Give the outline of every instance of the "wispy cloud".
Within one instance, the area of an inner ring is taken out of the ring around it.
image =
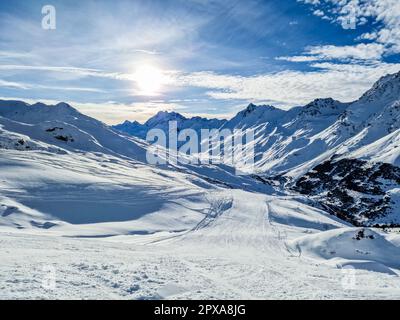
[[[343,101],[351,101],[358,98],[377,80],[384,74],[398,72],[400,68],[400,64],[379,63],[366,65],[330,63],[313,63],[314,71],[296,71],[290,70],[277,73],[246,77],[231,75],[222,75],[211,72],[204,72],[180,75],[177,78],[177,82],[184,86],[194,86],[210,89],[206,94],[215,99],[240,100],[247,101],[272,103],[283,108],[288,108],[307,103],[318,97],[331,97]]]
[[[4,50],[0,50],[0,58],[14,59],[17,58],[31,58],[32,56],[32,54],[26,52],[8,51]]]
[[[340,60],[344,61],[349,60],[373,61],[380,60],[385,51],[384,45],[377,43],[366,43],[368,44],[361,43],[361,44],[342,46],[329,45],[308,47],[305,52],[301,56],[297,56],[279,57],[276,59],[283,60],[293,62],[306,62],[322,60]]]
[[[47,66],[39,65],[41,66],[23,65],[0,65],[0,70],[7,71],[19,70],[28,71],[42,71],[60,73],[66,73],[75,75],[78,77],[85,77],[89,76],[111,78],[116,79],[125,77],[123,74],[117,73],[113,73],[102,71],[103,70],[85,68],[73,67],[51,66]]]
[[[364,39],[373,40],[385,46],[386,53],[400,53],[400,2],[397,0],[365,0],[367,1],[351,0],[296,0],[311,5],[314,12],[324,10],[325,14],[333,21],[345,27],[347,22],[354,20],[356,26],[360,26],[364,25],[369,21],[373,22],[377,30],[372,33],[368,32],[359,39]]]
[[[0,79],[0,87],[15,88],[19,89],[23,89],[24,90],[29,88],[24,85],[24,84],[17,82],[15,82],[3,80]]]
[[[23,82],[13,82],[0,79],[0,87],[4,87],[21,89],[24,90],[46,90],[67,91],[87,92],[98,93],[105,93],[106,91],[97,88],[81,87],[56,86],[52,86],[36,84],[32,84]]]

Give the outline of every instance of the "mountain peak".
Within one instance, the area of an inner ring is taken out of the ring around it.
[[[63,108],[73,108],[72,106],[67,103],[63,102],[59,102],[61,103],[56,104],[56,107]]]
[[[239,113],[244,117],[246,117],[250,115],[250,114],[254,114],[256,111],[261,110],[263,112],[267,110],[278,110],[278,109],[272,106],[268,105],[256,105],[252,103],[251,103],[247,106],[248,107]]]
[[[359,101],[366,102],[372,102],[378,100],[385,100],[389,99],[398,100],[400,96],[400,72],[396,72],[398,73],[391,74],[381,77],[378,81],[374,83],[373,87],[369,90],[361,97]]]
[[[331,105],[338,102],[332,98],[320,98],[313,100],[313,101],[306,105],[306,107],[309,106],[322,106]]]
[[[157,116],[174,117],[179,118],[183,118],[185,117],[180,114],[176,112],[172,111],[160,111],[155,115]]]
[[[250,112],[254,111],[257,107],[255,104],[251,103],[247,106],[246,111]]]
[[[320,98],[314,100],[302,108],[301,114],[305,114],[313,116],[323,114],[335,114],[339,113],[345,109],[346,105],[338,101],[331,98]]]
[[[391,82],[395,82],[399,83],[400,81],[400,70],[399,72],[392,74],[388,74],[380,78],[374,85],[375,86],[381,86],[385,84],[386,83]]]
[[[135,120],[133,121],[126,120],[121,124],[119,125],[122,126],[120,125],[124,126],[139,125],[141,124],[139,122]]]
[[[145,124],[146,126],[150,127],[154,127],[158,125],[159,124],[164,124],[170,121],[178,121],[186,120],[186,118],[180,114],[172,111],[173,112],[163,111],[159,111],[156,115],[150,118]]]

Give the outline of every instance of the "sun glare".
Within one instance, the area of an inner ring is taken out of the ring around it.
[[[144,95],[151,96],[160,94],[161,89],[164,82],[164,76],[162,70],[150,65],[143,65],[138,67],[134,75],[135,80],[139,89],[139,94]]]

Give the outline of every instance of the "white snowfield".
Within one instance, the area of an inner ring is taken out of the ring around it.
[[[367,229],[365,238],[355,240],[361,228],[352,228],[327,213],[309,206],[304,199],[297,196],[271,195],[219,187],[185,173],[154,168],[104,155],[79,155],[72,153],[55,156],[43,151],[24,152],[9,150],[1,150],[0,203],[0,298],[37,299],[227,299],[320,299],[343,298],[347,299],[400,298],[399,236],[395,233],[385,234]],[[367,238],[372,233],[375,239]],[[54,278],[54,287],[49,285]]]
[[[353,227],[321,209],[312,206],[308,198],[269,185],[251,176],[237,176],[232,168],[222,165],[185,165],[151,166],[146,163],[147,144],[143,141],[117,132],[98,121],[82,115],[66,104],[49,106],[0,101],[0,299],[281,299],[400,299],[400,233],[397,229],[387,230]],[[299,139],[286,140],[273,134],[259,142],[266,151],[276,138],[281,141],[270,150],[272,162],[262,164],[260,168],[290,169],[293,176],[328,157],[329,145],[341,154],[351,152],[356,157],[399,164],[398,129],[381,132],[373,114],[360,114],[357,102],[348,116],[339,123],[335,115],[345,109],[347,105],[327,100],[311,103],[291,127],[279,128],[297,134]],[[301,131],[302,124],[309,126],[312,121],[300,122],[321,109],[320,103],[327,107],[325,116],[330,126],[327,132],[317,124],[308,130],[314,138]],[[346,122],[355,123],[357,117],[364,117],[362,129],[348,132]],[[271,115],[271,124],[282,115],[275,109],[265,107],[257,111]],[[333,132],[346,131],[330,144],[329,130]],[[224,124],[240,127],[243,119],[239,117]],[[384,79],[374,90],[388,90]],[[359,100],[372,103],[370,93]],[[282,159],[286,144],[290,150]],[[393,188],[393,194],[400,194],[399,188]],[[387,123],[397,119],[397,112]]]

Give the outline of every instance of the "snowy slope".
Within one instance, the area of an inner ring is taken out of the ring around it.
[[[291,184],[306,176],[319,165],[341,159],[359,159],[374,163],[385,163],[399,167],[400,149],[399,138],[400,122],[400,73],[386,76],[377,81],[372,88],[359,99],[351,103],[342,103],[329,98],[316,100],[303,107],[298,107],[285,111],[269,106],[257,106],[252,104],[224,124],[222,129],[228,128],[243,140],[244,131],[235,133],[234,129],[253,130],[255,134],[255,152],[256,174],[267,180],[271,177],[286,178]],[[377,223],[390,225],[399,223],[398,194],[399,182],[395,179],[388,182],[390,186],[379,195],[367,196],[361,193],[356,193],[350,188],[344,189],[339,185],[329,187],[342,191],[351,198],[352,208],[356,211],[349,213],[338,195],[328,203],[338,202],[339,206],[334,206],[334,213],[349,221],[361,221],[367,225]],[[380,188],[379,181],[369,181],[369,188]],[[320,189],[313,189],[310,194],[316,195]],[[353,220],[353,214],[363,218]],[[350,172],[343,172],[344,176],[352,174]],[[357,180],[350,183],[357,185]],[[353,203],[360,203],[356,207]],[[371,204],[377,208],[372,209]]]
[[[55,146],[62,149],[71,151],[96,152],[113,155],[121,156],[125,156],[142,162],[146,161],[145,150],[142,146],[142,143],[121,135],[99,121],[81,114],[69,105],[62,103],[54,106],[50,106],[39,103],[31,105],[16,101],[0,101],[0,127],[4,130],[27,136],[36,143],[40,142]]]
[[[66,235],[99,236],[142,233],[153,233],[157,231],[174,232],[190,228],[202,218],[203,196],[211,186],[204,182],[202,189],[196,186],[181,173],[163,173],[156,169],[106,155],[95,155],[63,154],[56,157],[52,154],[32,151],[22,153],[8,150],[2,152],[0,163],[1,170],[0,203],[4,211],[0,216],[0,225],[23,230],[45,230]],[[189,206],[188,202],[197,202]]]
[[[52,106],[11,101],[0,101],[0,298],[64,298],[189,299],[342,298],[400,298],[399,232],[395,227],[390,230],[352,227],[356,223],[368,226],[378,223],[399,222],[399,112],[398,103],[399,75],[391,75],[382,79],[358,101],[346,105],[331,99],[318,99],[305,106],[285,111],[269,106],[250,105],[226,123],[198,118],[187,119],[178,114],[161,113],[145,125],[132,124],[137,127],[165,128],[167,119],[177,120],[181,126],[198,130],[203,126],[237,129],[254,129],[256,133],[256,159],[258,175],[238,176],[233,168],[226,165],[176,165],[150,166],[146,161],[147,143],[81,114],[66,103]],[[42,289],[43,266],[54,266],[57,290]],[[337,203],[338,198],[327,195],[337,189],[347,202]],[[348,268],[352,270],[356,284],[348,287]]]
[[[400,263],[398,258],[400,255],[400,248],[391,243],[380,234],[372,230],[368,229],[341,228],[318,234],[308,235],[299,238],[291,242],[291,247],[300,248],[302,253],[311,257],[328,259],[328,263],[338,264],[342,267],[347,266],[379,272],[391,274],[395,274],[390,268],[399,269]]]
[[[390,163],[396,166],[400,167],[400,129],[399,129],[387,135],[382,138],[375,141],[350,153],[344,156],[351,158],[355,158],[375,162],[379,162]]]
[[[369,229],[349,228],[337,221],[330,220],[328,215],[290,197],[272,197],[240,191],[226,191],[214,196],[215,201],[203,221],[187,232],[162,236],[153,234],[142,234],[93,239],[67,238],[42,233],[6,232],[0,229],[1,254],[0,271],[0,298],[72,299],[219,299],[398,299],[400,295],[400,282],[398,260],[399,248],[390,242],[387,236]],[[43,289],[42,282],[54,273],[55,289]],[[276,221],[288,208],[293,208],[285,220]],[[309,219],[315,222],[315,226],[305,224]],[[298,215],[296,210],[301,210],[302,214]]]
[[[126,234],[138,232],[147,233],[158,231],[173,232],[190,228],[201,218],[207,203],[203,195],[220,188],[244,188],[250,191],[267,192],[273,189],[269,186],[248,176],[237,176],[234,169],[223,165],[180,165],[148,166],[146,160],[146,153],[149,146],[143,141],[118,133],[101,122],[81,114],[66,103],[53,106],[41,104],[28,105],[22,102],[8,101],[0,101],[0,178],[3,182],[0,186],[0,195],[3,207],[0,217],[0,225],[22,229],[35,229],[62,230],[69,234],[76,234],[96,236]]]

